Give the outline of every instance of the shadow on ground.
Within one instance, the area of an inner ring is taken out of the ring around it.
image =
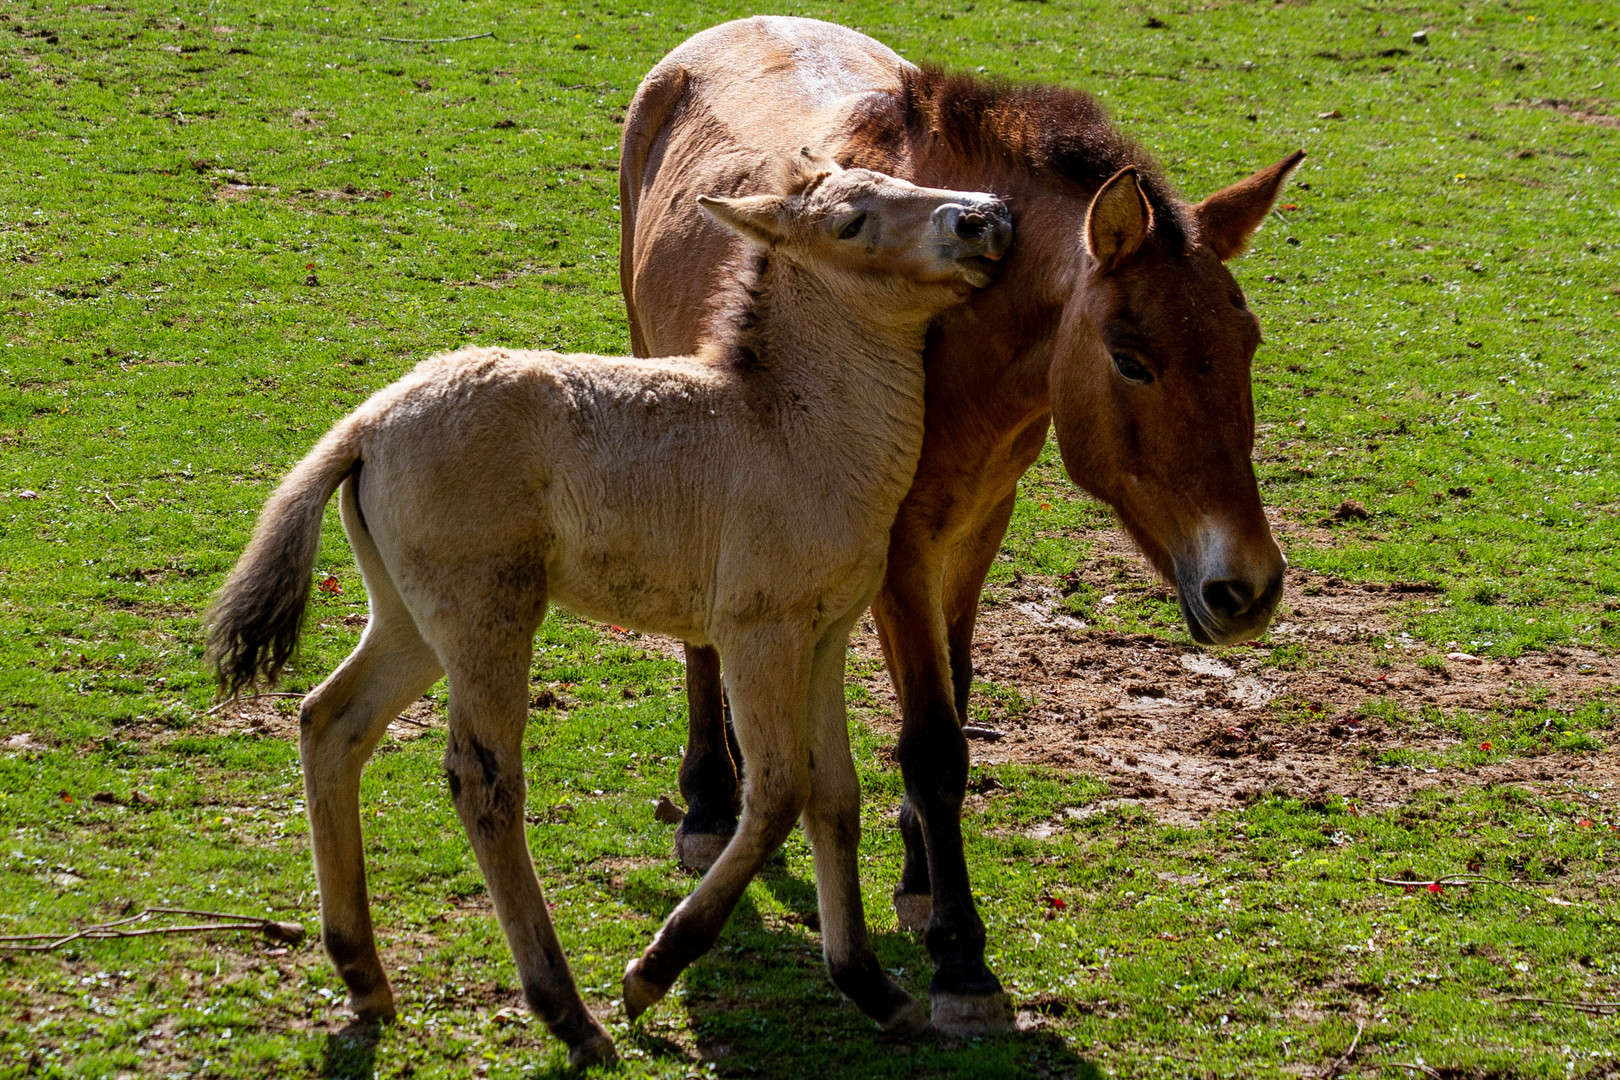
[[[374,1076],[376,1049],[381,1036],[381,1026],[375,1023],[363,1023],[357,1021],[326,1037],[319,1077],[335,1080],[369,1080]]]
[[[649,1059],[688,1066],[710,1066],[719,1076],[829,1077],[978,1077],[1087,1080],[1103,1075],[1096,1065],[1074,1053],[1059,1037],[1042,1031],[1018,1032],[992,1038],[954,1039],[936,1035],[905,1041],[884,1036],[833,987],[823,966],[818,936],[790,934],[768,924],[751,898],[744,896],[715,948],[684,974],[680,1003],[655,1008],[644,1023],[615,1036],[621,1053],[639,1052]],[[918,938],[894,932],[874,935],[873,945],[882,963],[913,993],[924,997],[932,968]],[[788,912],[787,922],[817,928],[815,884],[792,876],[781,863],[772,863],[759,879]],[[629,901],[660,920],[675,904],[667,895],[649,893]],[[545,1069],[530,1075],[535,1080],[577,1075],[565,1069]],[[686,1011],[683,1021],[669,1017],[677,1008]]]

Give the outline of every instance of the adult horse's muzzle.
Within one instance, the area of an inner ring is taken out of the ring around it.
[[[975,286],[982,287],[993,283],[1000,275],[1003,258],[1012,241],[1012,220],[1010,211],[1003,201],[990,196],[972,202],[952,203],[940,207],[934,212],[933,219],[937,234],[942,237],[942,251],[966,272],[964,276]]]
[[[1225,542],[1219,535],[1206,534],[1197,545],[1174,553],[1178,603],[1189,631],[1194,640],[1203,645],[1226,645],[1257,639],[1267,629],[1281,597],[1286,560],[1269,535],[1251,551]]]

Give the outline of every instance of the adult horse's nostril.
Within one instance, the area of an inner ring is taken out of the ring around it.
[[[1243,579],[1224,579],[1204,583],[1201,593],[1209,610],[1220,619],[1229,621],[1241,618],[1251,607],[1255,599],[1255,590]]]

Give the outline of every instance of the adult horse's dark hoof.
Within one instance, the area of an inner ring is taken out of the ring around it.
[[[659,986],[641,974],[642,961],[639,957],[627,966],[622,982],[624,1003],[627,1015],[632,1021],[636,1019],[665,996],[668,990],[668,986]]]
[[[926,930],[931,919],[932,899],[930,893],[909,893],[897,889],[893,895],[893,904],[899,927],[902,931],[921,932]]]
[[[396,1015],[394,999],[390,988],[385,982],[381,987],[362,997],[351,994],[348,999],[348,1005],[359,1024],[386,1024],[394,1022]]]
[[[974,995],[935,993],[930,995],[932,1025],[943,1034],[955,1036],[977,1036],[1011,1031],[1014,1027],[1014,1016],[1009,996],[1003,991],[988,994]]]
[[[582,1069],[597,1065],[613,1064],[619,1060],[614,1045],[605,1032],[598,1030],[579,1043],[570,1047],[568,1053],[568,1063],[573,1068]]]
[[[675,838],[676,855],[682,868],[692,873],[703,874],[714,864],[731,840],[733,834],[689,833],[683,829],[677,831]]]

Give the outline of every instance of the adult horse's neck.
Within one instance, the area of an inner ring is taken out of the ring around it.
[[[962,171],[959,178],[1005,195],[1018,212],[1017,240],[1008,255],[1002,277],[995,286],[976,293],[966,305],[945,314],[930,339],[926,364],[930,409],[936,401],[959,400],[1000,430],[1013,429],[1050,410],[1049,372],[1061,328],[1072,329],[1073,305],[1084,302],[1085,257],[1080,248],[1087,203],[1067,184],[1060,193],[1032,178],[1006,173],[989,176],[982,169]]]

